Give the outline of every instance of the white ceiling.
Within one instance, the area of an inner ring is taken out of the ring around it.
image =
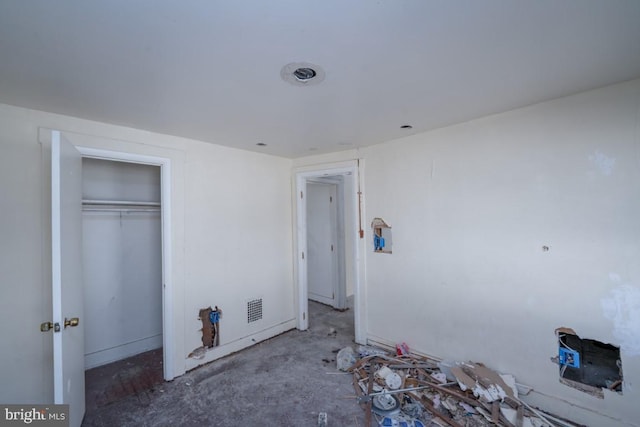
[[[288,157],[296,157],[364,146],[617,82],[640,77],[640,1],[636,0],[406,0],[245,0],[100,0],[0,0],[0,102]],[[308,62],[322,66],[326,79],[318,84],[301,87],[284,82],[279,75],[282,67],[292,62]],[[402,124],[413,124],[413,130],[400,130]]]

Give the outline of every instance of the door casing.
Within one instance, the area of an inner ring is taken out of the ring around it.
[[[69,423],[72,427],[80,426],[85,410],[84,367],[84,330],[82,268],[81,260],[82,254],[81,203],[81,180],[82,172],[81,155],[69,141],[57,130],[51,133],[51,276],[52,320],[48,327],[53,329],[53,368],[54,404],[69,404],[71,408]]]
[[[362,159],[351,161],[297,168],[295,171],[294,194],[296,210],[296,215],[294,263],[295,272],[297,312],[297,328],[302,331],[309,328],[308,309],[308,293],[307,266],[305,258],[307,246],[306,202],[305,196],[307,181],[315,179],[351,175],[350,188],[345,188],[345,194],[349,195],[352,214],[344,220],[350,222],[354,231],[347,239],[351,239],[353,252],[344,256],[351,258],[350,268],[354,283],[354,317],[355,341],[362,344],[366,344],[366,290],[364,286],[365,262],[363,257],[364,251],[364,239],[358,236],[357,231],[361,228],[364,215],[364,208],[361,195],[364,186],[361,176],[364,166]]]

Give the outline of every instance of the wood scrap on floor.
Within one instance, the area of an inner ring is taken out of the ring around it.
[[[358,402],[366,412],[367,427],[373,416],[380,426],[419,427],[432,426],[463,427],[501,426],[506,427],[542,427],[575,426],[569,422],[560,424],[520,400],[513,376],[499,374],[482,364],[473,362],[457,363],[445,367],[437,360],[412,354],[403,342],[402,351],[395,354],[369,346],[361,346],[358,351],[359,356],[348,369],[353,375],[353,383]]]

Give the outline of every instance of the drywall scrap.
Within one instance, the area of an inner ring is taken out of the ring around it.
[[[512,427],[570,427],[578,425],[567,421],[558,419],[529,406],[519,398],[515,378],[511,375],[499,374],[481,363],[469,362],[461,363],[453,362],[443,363],[430,358],[411,354],[395,354],[368,346],[359,346],[357,358],[348,369],[353,375],[353,384],[358,402],[366,412],[366,425],[370,425],[373,417],[380,426],[420,427],[425,426],[464,427],[495,426]]]

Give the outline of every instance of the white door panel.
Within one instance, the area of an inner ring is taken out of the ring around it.
[[[309,182],[307,186],[307,241],[308,263],[308,295],[309,299],[329,305],[335,306],[337,289],[337,256],[336,203],[336,185],[330,184],[313,183]]]
[[[52,291],[54,332],[53,339],[54,385],[54,404],[70,404],[70,427],[80,426],[85,412],[83,307],[82,258],[81,175],[82,171],[81,154],[57,131],[52,131]],[[80,322],[73,327],[75,317]]]

